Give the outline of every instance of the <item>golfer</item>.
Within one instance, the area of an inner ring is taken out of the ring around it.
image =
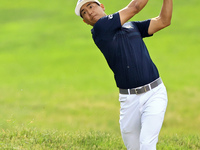
[[[161,11],[158,17],[142,21],[137,21],[129,22],[127,21],[141,11],[145,6],[149,0],[133,0],[123,9],[113,14],[106,15],[104,5],[97,0],[78,0],[75,10],[76,15],[82,17],[83,21],[93,27],[91,30],[94,42],[103,54],[111,70],[113,71],[117,87],[119,88],[119,99],[121,108],[120,111],[120,124],[121,134],[125,145],[128,150],[156,150],[156,145],[158,141],[158,136],[162,126],[168,101],[166,89],[159,75],[157,68],[151,59],[146,46],[142,38],[153,36],[152,35],[156,32],[170,25],[172,14],[172,0],[163,0],[163,3]]]

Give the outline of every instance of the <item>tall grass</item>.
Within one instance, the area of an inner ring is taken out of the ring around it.
[[[84,131],[68,132],[62,132],[55,130],[45,130],[41,131],[34,128],[19,128],[15,131],[9,130],[4,130],[0,134],[0,143],[1,149],[36,149],[40,150],[47,149],[72,149],[74,150],[79,149],[86,150],[90,149],[90,150],[94,149],[103,150],[125,150],[123,143],[120,136],[116,136],[116,135],[105,132],[94,131],[90,131],[82,132]],[[164,150],[197,150],[200,148],[199,137],[194,135],[176,135],[171,136],[167,135],[161,137],[156,148]]]
[[[75,132],[77,133],[73,134],[70,132],[59,132],[55,130],[45,131],[39,131],[35,129],[18,129],[16,132],[7,130],[2,133],[1,134],[1,140],[0,145],[1,143],[1,148],[10,149],[36,149],[40,150],[45,149],[85,149],[83,150],[92,149],[124,149],[123,143],[121,142],[121,138],[113,136],[108,133],[101,132],[87,131],[86,133],[80,132]]]

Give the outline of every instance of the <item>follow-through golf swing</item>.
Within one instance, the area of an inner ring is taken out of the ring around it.
[[[79,0],[75,9],[75,13],[83,19],[85,23],[93,26],[92,31],[93,40],[104,56],[111,70],[113,71],[117,87],[119,88],[119,99],[121,108],[120,111],[120,127],[123,140],[125,145],[128,150],[155,150],[158,140],[158,136],[163,123],[165,113],[168,101],[166,89],[159,75],[157,68],[151,59],[146,46],[142,38],[153,36],[152,35],[156,32],[170,25],[172,14],[172,0],[163,0],[163,4],[159,16],[154,18],[143,21],[126,22],[130,19],[144,8],[148,1],[149,0],[132,0],[126,7],[111,15],[106,15],[104,5],[97,0]]]

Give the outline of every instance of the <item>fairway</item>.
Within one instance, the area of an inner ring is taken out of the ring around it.
[[[91,27],[85,24],[80,17],[75,16],[74,9],[77,1],[73,0],[36,0],[32,2],[25,0],[18,1],[14,0],[5,1],[0,0],[0,66],[0,149],[86,149],[84,150],[93,149],[125,149],[121,137],[119,126],[119,112],[118,89],[115,83],[113,73],[109,68],[102,54],[95,45],[92,39],[91,31]],[[144,40],[166,86],[169,100],[164,122],[159,138],[158,149],[183,149],[200,150],[200,130],[200,63],[199,59],[200,53],[200,39],[199,16],[200,0],[180,1],[174,0],[174,6],[172,24],[165,29]],[[162,5],[162,1],[151,0],[143,10],[131,20],[143,20],[158,16]],[[105,6],[107,14],[111,14],[125,7],[131,1],[100,0]]]

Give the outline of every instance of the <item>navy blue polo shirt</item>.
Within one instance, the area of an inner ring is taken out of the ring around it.
[[[113,72],[117,86],[118,87],[124,89],[134,88],[142,86],[151,82],[160,77],[157,68],[151,59],[146,46],[143,40],[144,37],[149,37],[148,30],[149,25],[151,20],[140,21],[134,22],[127,22],[122,27],[119,14],[117,11],[117,13],[103,17],[97,21],[92,30],[92,34],[94,42],[101,51],[106,59],[109,66]]]

